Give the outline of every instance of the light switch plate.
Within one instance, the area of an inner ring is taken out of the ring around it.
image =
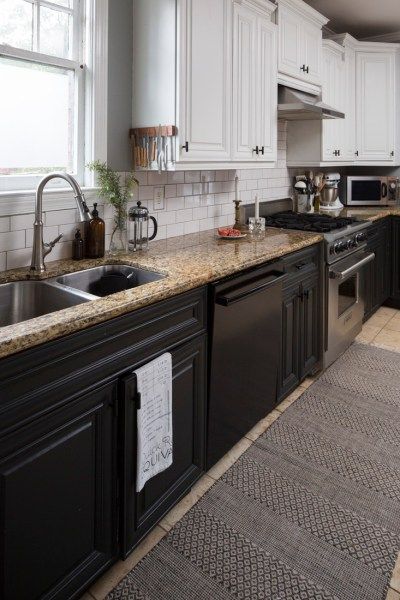
[[[165,188],[166,187],[163,186],[159,187],[155,187],[154,190],[153,204],[154,208],[155,211],[162,210],[164,210],[165,206]]]

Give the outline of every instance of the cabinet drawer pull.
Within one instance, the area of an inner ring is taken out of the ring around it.
[[[264,151],[265,147],[263,145],[261,148],[261,154],[264,155]]]
[[[182,145],[182,149],[184,149],[188,154],[189,150],[189,143],[187,140],[183,146]]]
[[[295,268],[299,271],[303,270],[309,266],[309,263],[300,263],[296,265],[295,264]]]
[[[260,150],[258,144],[254,149],[253,147],[253,153],[254,151],[257,155],[258,157]]]

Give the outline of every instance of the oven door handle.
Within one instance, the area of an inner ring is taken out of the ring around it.
[[[355,264],[348,268],[343,271],[338,272],[336,271],[330,271],[329,278],[342,280],[352,275],[358,271],[363,267],[375,259],[375,253],[369,253],[363,258]]]

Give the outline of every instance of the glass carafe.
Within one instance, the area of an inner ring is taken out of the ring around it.
[[[149,241],[153,240],[157,235],[158,227],[157,221],[154,217],[149,215],[149,211],[146,207],[142,206],[140,201],[138,201],[136,206],[129,210],[128,225],[128,236],[129,241],[128,245],[129,251],[134,252],[148,249]],[[153,234],[149,237],[149,221],[153,221],[154,229]]]

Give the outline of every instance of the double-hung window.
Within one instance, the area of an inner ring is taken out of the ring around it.
[[[0,191],[33,189],[44,174],[54,171],[66,171],[74,175],[83,185],[85,156],[84,146],[85,132],[85,53],[84,46],[85,0],[0,0]]]

